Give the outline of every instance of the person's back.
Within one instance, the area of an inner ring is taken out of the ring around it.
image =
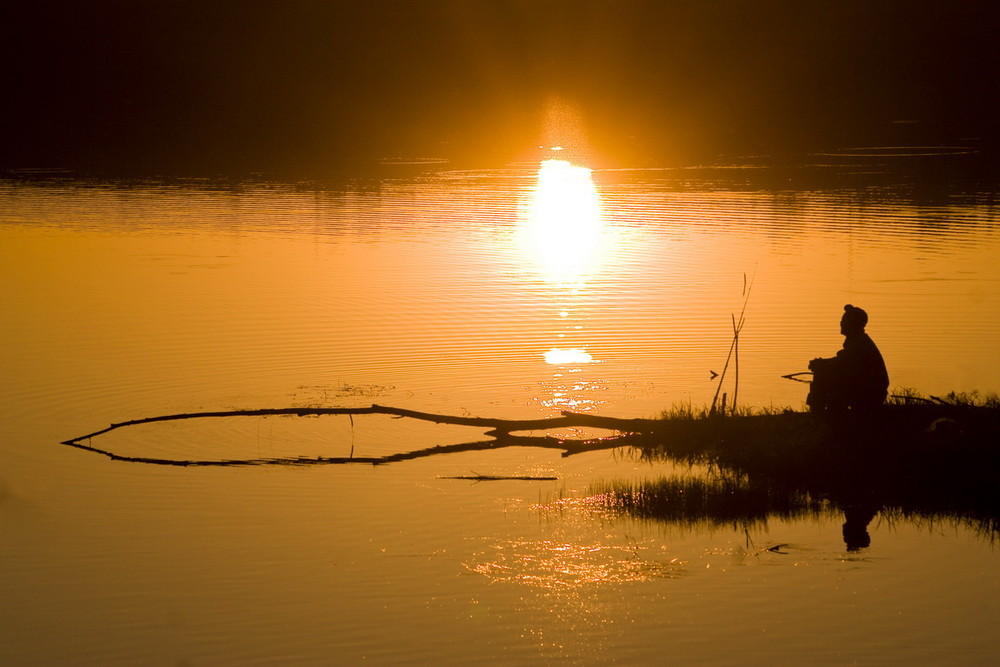
[[[850,379],[852,384],[848,389],[847,403],[849,407],[860,408],[874,407],[882,404],[886,399],[889,382],[887,371],[880,351],[868,334],[862,331],[849,334],[845,339],[843,349],[836,355],[846,366],[846,374]]]
[[[814,375],[807,403],[813,411],[847,410],[869,411],[881,405],[886,400],[889,383],[888,375],[882,355],[872,339],[864,331],[868,318],[864,310],[847,304],[841,322],[841,332],[845,337],[843,348],[832,358],[812,360],[809,365]]]

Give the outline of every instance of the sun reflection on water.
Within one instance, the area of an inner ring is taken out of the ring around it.
[[[589,168],[572,164],[563,160],[550,159],[542,162],[538,174],[538,179],[527,207],[522,228],[522,243],[536,261],[547,281],[560,283],[570,283],[578,281],[594,270],[599,262],[603,228],[600,199]]]
[[[677,560],[665,561],[650,559],[641,554],[647,547],[630,544],[579,543],[556,540],[515,540],[491,545],[492,551],[483,555],[480,562],[465,564],[469,569],[494,581],[508,582],[553,590],[571,589],[590,585],[613,584],[683,576],[684,564]]]
[[[593,383],[574,377],[585,366],[600,362],[588,347],[585,304],[588,279],[598,270],[605,258],[609,245],[602,215],[601,201],[589,168],[558,159],[547,159],[540,164],[536,182],[522,210],[519,242],[527,258],[535,264],[552,299],[555,339],[548,350],[538,350],[546,364],[555,367],[551,386],[545,390],[549,397],[539,399],[540,404],[551,410],[591,411],[599,404],[592,395]]]
[[[548,538],[514,537],[488,541],[485,547],[465,563],[465,567],[496,582],[513,583],[554,592],[568,592],[612,584],[679,578],[688,574],[688,562],[671,553],[665,545],[656,540],[637,540],[628,536],[594,535],[584,536],[578,530],[558,531]],[[530,510],[541,513],[556,512],[566,521],[581,519],[588,525],[610,516],[607,499],[599,494],[585,497],[574,496],[531,505]]]
[[[571,348],[567,349],[559,348],[553,348],[544,354],[545,359],[547,364],[556,365],[581,364],[591,363],[594,360],[591,354],[580,348]]]

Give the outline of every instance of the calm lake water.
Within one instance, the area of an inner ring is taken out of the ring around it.
[[[807,386],[781,378],[840,348],[839,317],[846,302],[864,307],[894,386],[933,394],[1000,391],[1000,230],[995,189],[860,161],[780,172],[753,168],[594,171],[555,161],[491,171],[408,174],[329,185],[280,183],[0,181],[2,412],[0,431],[0,665],[597,664],[993,664],[1000,656],[993,634],[1000,615],[1000,553],[992,536],[947,517],[875,516],[869,548],[847,552],[838,510],[734,524],[708,518],[637,520],[610,514],[596,501],[607,484],[700,474],[700,470],[642,461],[623,448],[562,457],[556,451],[523,447],[436,455],[383,465],[179,467],[119,462],[57,443],[127,419],[202,410],[379,404],[458,415],[516,418],[552,416],[566,410],[624,417],[651,417],[676,404],[710,404],[741,312],[738,404],[802,408]],[[314,418],[249,417],[151,424],[120,429],[91,443],[121,454],[187,459],[376,456],[485,439],[481,430],[370,416]],[[558,478],[477,482],[444,477],[477,474]],[[736,394],[731,366],[724,392]]]

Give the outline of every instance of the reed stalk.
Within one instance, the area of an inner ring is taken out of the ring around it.
[[[723,370],[719,375],[718,384],[710,409],[710,414],[716,414],[719,397],[730,363],[734,362],[734,382],[733,399],[731,405],[731,411],[735,414],[737,406],[737,401],[739,381],[739,337],[746,320],[745,314],[755,275],[751,276],[748,284],[746,273],[743,273],[743,303],[738,320],[735,314],[731,314],[733,330],[733,337]],[[722,415],[726,414],[725,403],[719,411]]]

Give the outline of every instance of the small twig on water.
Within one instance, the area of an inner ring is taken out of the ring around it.
[[[349,458],[354,458],[355,440],[354,421],[353,414],[348,414],[350,422],[351,428],[351,444]]]
[[[462,480],[485,481],[517,480],[530,481],[552,481],[560,479],[554,476],[499,476],[476,474],[471,475],[445,476],[438,476],[439,479]]]

